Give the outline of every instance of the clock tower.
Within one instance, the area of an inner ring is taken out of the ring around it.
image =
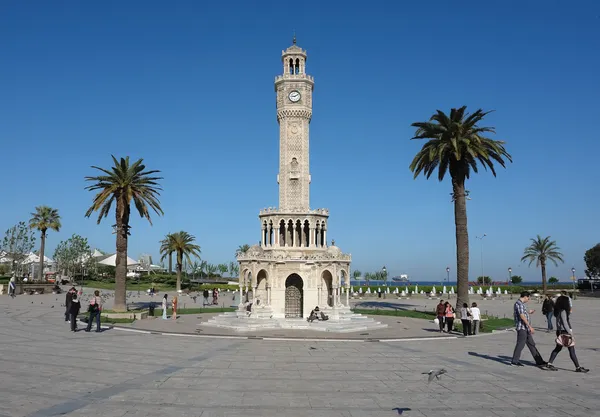
[[[309,189],[311,180],[309,168],[309,126],[312,115],[312,94],[314,87],[314,78],[306,73],[306,66],[307,56],[306,51],[296,45],[296,41],[294,36],[293,45],[282,52],[283,74],[275,78],[277,120],[279,124],[280,148],[278,181],[279,187],[279,209],[285,212],[309,212]]]

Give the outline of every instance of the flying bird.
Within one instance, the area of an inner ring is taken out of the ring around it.
[[[393,408],[392,410],[397,411],[398,415],[402,415],[404,411],[411,411],[411,409],[409,408],[403,408],[395,407],[397,408]]]
[[[431,370],[427,372],[423,372],[422,374],[427,374],[429,375],[428,380],[428,384],[433,381],[434,378],[439,380],[441,375],[445,374],[448,372],[444,369],[441,369],[437,370]]]

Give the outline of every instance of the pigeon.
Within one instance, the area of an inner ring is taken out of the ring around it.
[[[398,415],[402,415],[404,411],[411,411],[411,409],[409,408],[401,408],[397,407],[392,409],[393,411],[397,411]]]
[[[310,350],[316,350],[318,349],[314,347],[310,347]]]
[[[435,378],[439,380],[440,379],[439,377],[448,372],[444,369],[440,369],[438,370],[431,370],[427,372],[423,372],[422,374],[427,374],[429,375],[428,379],[428,383],[433,382],[431,381]]]

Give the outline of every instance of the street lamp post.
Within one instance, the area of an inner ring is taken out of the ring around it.
[[[480,252],[481,258],[481,274],[483,282],[483,284],[485,284],[484,273],[484,267],[483,248],[483,239],[488,235],[485,233],[481,236],[476,236],[476,239],[479,239],[481,244],[481,248]]]
[[[572,275],[571,280],[572,278],[573,288],[574,293],[575,291],[575,278],[576,280],[575,275],[575,269],[573,266],[571,269]]]
[[[448,267],[446,268],[447,276],[447,283],[449,286],[449,279],[450,271],[450,267]]]
[[[382,267],[382,272],[384,280],[384,285],[387,286],[387,270],[385,266]]]
[[[510,267],[508,268],[509,278],[509,285],[511,300],[512,298],[512,268]]]

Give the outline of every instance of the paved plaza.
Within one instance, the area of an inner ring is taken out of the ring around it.
[[[555,364],[562,369],[558,372],[544,371],[532,366],[517,368],[506,365],[514,347],[515,333],[507,332],[464,338],[372,342],[368,337],[355,341],[261,340],[137,333],[108,328],[101,333],[70,332],[59,303],[65,296],[37,295],[12,298],[0,295],[0,416],[182,416],[300,416],[304,417],[355,416],[600,416],[598,342],[600,301],[581,299],[575,301],[572,319],[580,362],[592,370],[587,374],[576,374],[567,352],[561,352]],[[538,330],[535,336],[540,351],[546,360],[553,348],[553,335]],[[449,373],[428,385],[424,372],[444,367]],[[538,315],[533,321],[537,328],[543,326],[543,318]],[[529,351],[523,351],[524,363],[531,363]],[[501,300],[486,303],[501,310]],[[394,327],[392,336],[401,338],[400,330]],[[434,300],[409,300],[421,305]],[[433,335],[422,329],[421,338]],[[382,300],[407,304],[408,300]],[[506,303],[510,314],[511,300]]]

